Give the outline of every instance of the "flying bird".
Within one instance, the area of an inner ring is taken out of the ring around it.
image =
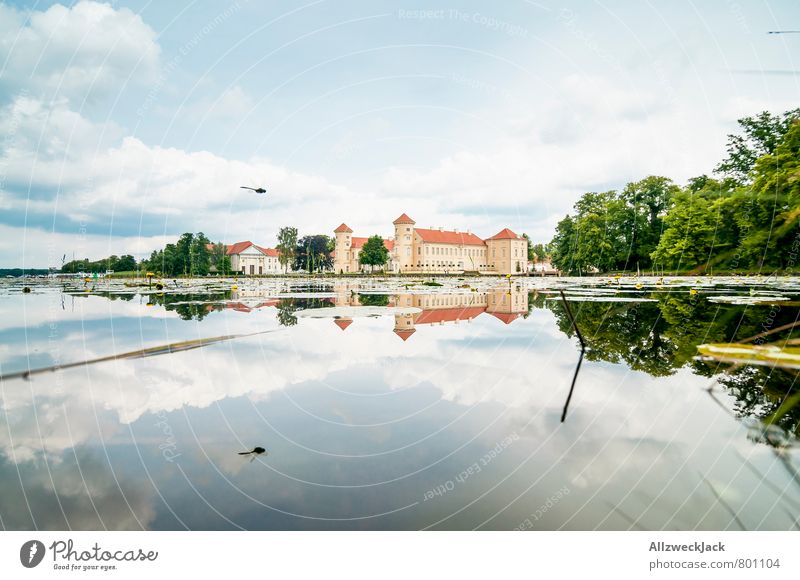
[[[244,186],[240,186],[240,188],[245,189],[251,190],[259,194],[261,194],[266,193],[266,189],[259,187],[260,188],[255,188]]]
[[[244,452],[240,452],[237,454],[242,455],[259,455],[264,453],[267,451],[262,447],[255,447],[252,451]]]

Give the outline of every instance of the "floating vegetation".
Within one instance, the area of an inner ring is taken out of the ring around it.
[[[704,360],[714,360],[720,362],[773,366],[783,368],[800,369],[800,346],[779,346],[775,344],[755,345],[732,343],[719,343],[715,344],[703,344],[696,347]]]
[[[637,302],[658,302],[658,300],[650,298],[640,297],[611,296],[603,295],[566,294],[565,294],[566,300],[577,302],[607,302],[614,303]],[[550,300],[561,301],[560,297],[554,296],[546,298],[546,300]]]
[[[727,295],[708,297],[709,302],[736,305],[765,305],[782,304],[788,302],[792,302],[791,298],[784,295],[776,294],[763,294],[740,295]]]

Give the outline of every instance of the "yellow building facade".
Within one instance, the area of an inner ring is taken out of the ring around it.
[[[524,274],[527,269],[527,240],[507,228],[484,240],[470,231],[418,228],[415,221],[404,213],[393,222],[395,236],[383,241],[390,253],[386,271],[397,273],[458,273],[469,272],[483,274]],[[336,241],[333,270],[337,273],[351,273],[362,271],[357,255],[367,238],[353,236],[353,230],[343,222],[334,232]]]

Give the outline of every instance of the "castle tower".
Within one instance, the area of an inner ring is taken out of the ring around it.
[[[350,257],[351,237],[353,230],[343,223],[334,230],[335,236],[335,244],[334,273],[344,272],[345,273],[350,271]]]
[[[414,260],[414,229],[415,221],[404,213],[393,222],[395,227],[394,250],[399,270],[399,272],[405,272],[413,268]]]
[[[414,320],[415,314],[395,314],[395,320],[394,333],[404,341],[408,340],[415,331],[414,324]]]

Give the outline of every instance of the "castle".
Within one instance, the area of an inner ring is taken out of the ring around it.
[[[469,231],[418,228],[415,221],[404,213],[394,221],[394,237],[383,241],[389,253],[389,261],[386,267],[387,271],[395,273],[459,273],[468,272],[484,274],[521,274],[527,271],[527,240],[507,228],[484,240]],[[367,238],[352,236],[353,230],[343,222],[334,232],[335,236],[334,273],[360,272],[359,254]]]

